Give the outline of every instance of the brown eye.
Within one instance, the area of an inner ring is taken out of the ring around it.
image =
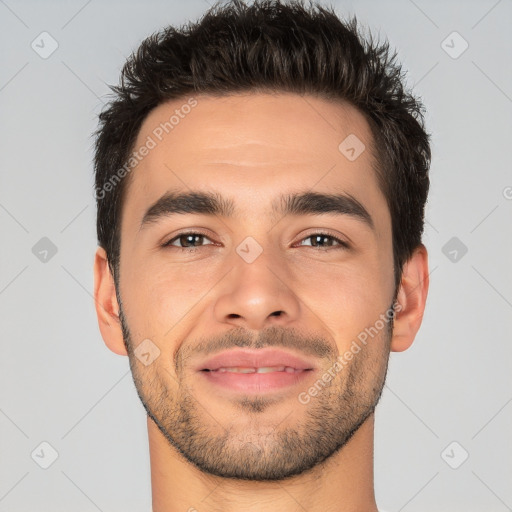
[[[166,247],[171,246],[184,249],[189,249],[203,246],[204,245],[212,245],[210,244],[203,244],[204,240],[208,240],[210,239],[201,233],[191,232],[182,233],[170,240],[163,245]]]
[[[348,248],[348,244],[338,238],[328,234],[324,233],[315,233],[301,240],[300,246],[309,246],[317,248],[325,248],[339,247]],[[302,242],[306,240],[311,240],[310,244],[303,244]]]

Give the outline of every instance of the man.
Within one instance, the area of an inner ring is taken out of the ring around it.
[[[363,40],[354,21],[344,23],[328,8],[297,3],[257,2],[250,6],[237,1],[212,8],[199,22],[177,29],[170,27],[146,39],[125,66],[113,99],[100,117],[95,159],[99,246],[94,264],[96,306],[102,338],[114,353],[128,355],[135,386],[147,413],[154,512],[203,511],[376,511],[373,481],[374,412],[384,384],[390,351],[403,351],[411,345],[422,320],[428,286],[427,252],[421,242],[430,158],[429,139],[423,127],[422,104],[402,88],[401,72],[386,46]]]

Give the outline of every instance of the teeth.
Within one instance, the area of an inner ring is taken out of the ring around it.
[[[277,372],[296,373],[302,370],[297,370],[291,367],[283,366],[276,366],[274,367],[262,367],[258,368],[252,367],[222,367],[212,371],[224,372],[241,373],[264,373]]]
[[[247,373],[255,373],[257,369],[253,368],[226,368],[225,370],[228,372]]]
[[[277,371],[281,372],[285,370],[286,367],[282,366],[280,367],[262,367],[257,369],[257,373],[268,373],[272,372]]]

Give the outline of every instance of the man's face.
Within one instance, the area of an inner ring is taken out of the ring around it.
[[[282,479],[309,470],[338,451],[373,411],[384,385],[392,326],[379,320],[389,309],[395,296],[390,214],[376,178],[369,125],[354,108],[307,96],[252,94],[217,98],[198,96],[195,108],[182,109],[187,99],[158,106],[144,121],[134,149],[139,149],[151,137],[156,143],[133,172],[123,207],[118,292],[122,308],[123,329],[136,389],[148,413],[169,442],[200,470],[221,476],[259,480]],[[230,366],[227,371],[214,369],[208,360],[226,350],[259,350],[280,349],[305,361],[310,370],[294,371],[272,368],[267,373],[241,373]],[[168,211],[172,201],[161,201],[162,196],[194,193],[215,195],[227,208],[209,214],[204,201],[189,201],[179,213]],[[296,200],[290,212],[284,197],[310,193],[346,197],[338,201]],[[351,359],[343,356],[369,327],[374,333]],[[160,142],[155,134],[163,135],[160,127],[179,109],[182,115]],[[144,340],[150,354],[139,359],[133,351]],[[331,369],[331,380],[322,382],[322,376]],[[142,362],[159,354],[147,365]]]

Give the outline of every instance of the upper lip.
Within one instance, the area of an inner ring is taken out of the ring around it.
[[[197,366],[196,371],[207,370],[215,370],[225,367],[252,367],[256,368],[281,366],[290,367],[301,370],[311,370],[316,367],[313,363],[289,352],[277,349],[235,349],[220,353],[207,359]]]

